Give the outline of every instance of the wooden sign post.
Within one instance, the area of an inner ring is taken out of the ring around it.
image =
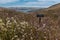
[[[37,16],[39,19],[39,26],[37,27],[37,31],[38,29],[39,30],[41,26],[41,18],[45,16],[42,14],[37,14]],[[38,31],[37,32],[37,39],[39,39],[38,35],[39,37],[39,35]]]
[[[37,14],[37,16],[39,19],[39,25],[41,22],[41,18],[45,16],[42,14]]]

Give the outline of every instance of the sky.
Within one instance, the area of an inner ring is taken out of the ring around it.
[[[55,4],[60,3],[60,0],[0,0],[0,7],[42,7],[43,8],[44,7],[48,7]]]

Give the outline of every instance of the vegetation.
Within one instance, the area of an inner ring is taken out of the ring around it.
[[[0,40],[60,40],[60,9],[59,8],[55,10],[54,8],[50,8],[52,9],[49,8],[47,9],[45,9],[40,11],[40,10],[36,12],[32,12],[31,14],[25,14],[21,12],[16,12],[18,11],[6,9],[0,10]],[[41,20],[41,24],[39,24],[39,20],[36,16],[37,13],[41,13],[45,15],[44,16]]]

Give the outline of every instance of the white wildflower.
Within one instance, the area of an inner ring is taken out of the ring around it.
[[[33,39],[33,37],[30,38]]]

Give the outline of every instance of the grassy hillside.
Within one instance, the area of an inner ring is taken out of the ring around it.
[[[52,6],[48,8],[42,9],[35,12],[31,12],[29,14],[23,13],[22,12],[18,12],[16,10],[11,10],[6,8],[0,8],[0,40],[60,40],[60,4],[57,4],[57,5]],[[39,18],[37,18],[37,16],[36,16],[37,14],[43,14],[44,16],[43,18],[41,18],[41,24],[39,24]],[[57,6],[57,5],[59,5]],[[55,7],[56,6],[56,7]],[[58,6],[59,6],[59,7]]]

